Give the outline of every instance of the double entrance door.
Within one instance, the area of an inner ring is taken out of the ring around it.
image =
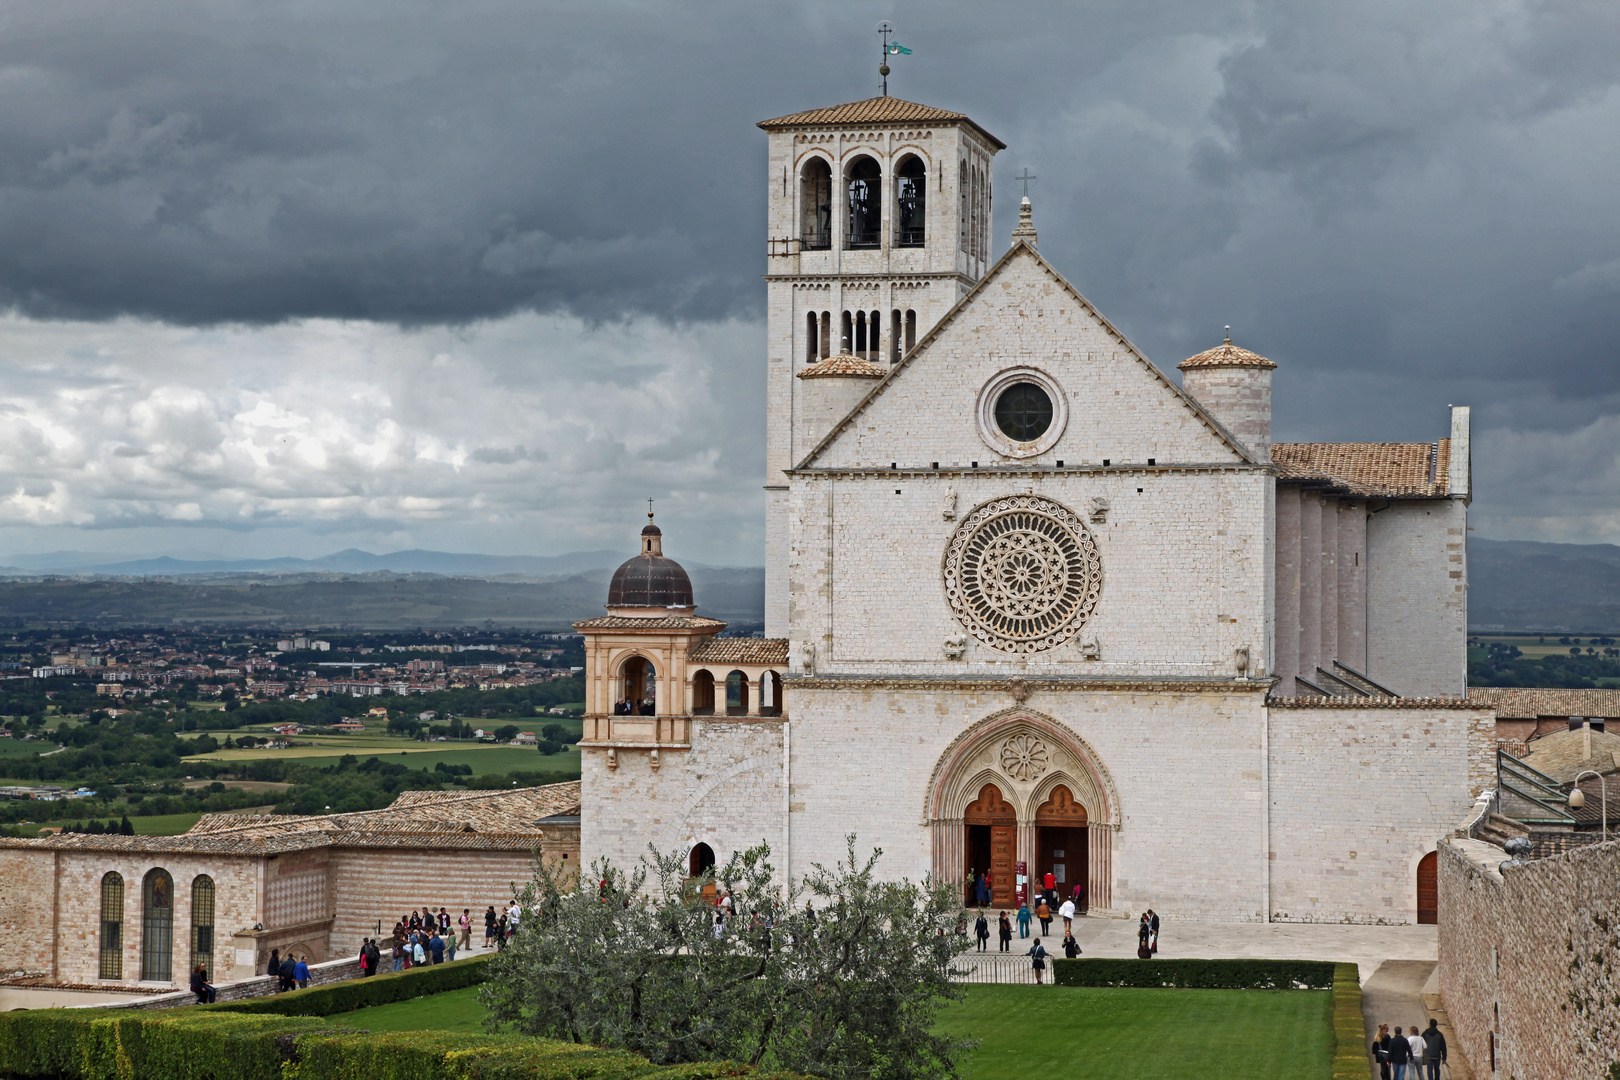
[[[971,906],[979,904],[977,888],[979,876],[988,873],[991,907],[1010,909],[1016,906],[1016,864],[1019,860],[1017,812],[995,784],[985,784],[978,797],[964,812],[965,846],[964,902]],[[1085,808],[1075,801],[1068,788],[1059,784],[1037,811],[1033,833],[1034,850],[1023,855],[1030,872],[1030,903],[1043,889],[1046,875],[1051,874],[1059,902],[1072,895],[1076,883],[1084,887],[1089,875],[1087,820]]]

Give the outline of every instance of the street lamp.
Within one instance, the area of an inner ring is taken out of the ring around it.
[[[1568,798],[1568,805],[1573,809],[1582,809],[1586,804],[1586,798],[1584,793],[1578,786],[1581,778],[1589,774],[1600,781],[1600,802],[1602,813],[1602,826],[1601,839],[1607,842],[1606,782],[1602,775],[1592,770],[1585,770],[1577,774],[1574,780],[1574,786]]]

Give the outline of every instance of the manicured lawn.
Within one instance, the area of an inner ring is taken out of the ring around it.
[[[966,1080],[1027,1080],[1031,1077],[1060,1077],[1064,1080],[1207,1080],[1216,1076],[1251,1080],[1328,1080],[1332,1055],[1331,996],[1328,992],[1220,990],[1135,990],[976,985],[966,987],[967,998],[941,1010],[941,1029],[955,1036],[980,1040],[980,1046],[964,1056],[960,1073]],[[482,1013],[475,987],[330,1017],[332,1022],[375,1031],[426,1030],[481,1032]]]
[[[980,1040],[980,1046],[963,1057],[962,1074],[975,1080],[1025,1080],[1033,1076],[1062,1077],[1066,1080],[1203,1080],[1214,1077],[1240,1077],[1244,1080],[1325,1080],[1330,1076],[1333,1047],[1330,992],[1307,991],[1094,989],[1088,988],[976,985],[967,987],[967,998],[941,1010],[940,1027],[952,1035]]]
[[[477,1000],[478,987],[469,987],[422,998],[364,1009],[327,1018],[333,1023],[375,1031],[437,1030],[482,1033],[483,1008]]]

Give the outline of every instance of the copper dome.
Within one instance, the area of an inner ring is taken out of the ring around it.
[[[624,563],[615,572],[610,583],[607,608],[693,608],[695,604],[691,582],[684,568],[677,562],[661,554],[661,530],[649,523],[642,531],[641,552]]]

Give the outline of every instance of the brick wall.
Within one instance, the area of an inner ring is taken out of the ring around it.
[[[1494,1046],[1496,1076],[1533,1080],[1605,1080],[1610,1063],[1620,1059],[1620,890],[1620,841],[1597,845],[1530,862],[1501,874],[1496,865],[1507,856],[1497,847],[1474,839],[1442,840],[1439,859],[1439,982],[1447,1014],[1478,1077],[1490,1076]]]
[[[1270,708],[1270,837],[1272,920],[1300,922],[1412,923],[1416,921],[1416,863],[1455,825],[1489,780],[1494,747],[1494,717],[1489,711],[1445,708]]]
[[[332,855],[332,897],[336,915],[329,948],[332,955],[356,954],[364,937],[375,936],[379,920],[384,934],[390,933],[394,923],[411,909],[429,906],[435,913],[441,905],[451,913],[453,926],[464,908],[472,910],[475,938],[482,941],[484,908],[512,901],[514,881],[521,885],[532,878],[531,855],[525,851],[437,851],[426,847],[419,849],[335,849]]]
[[[52,977],[56,935],[55,890],[55,852],[45,850],[0,849],[0,939],[8,943],[0,953],[0,977]]]

